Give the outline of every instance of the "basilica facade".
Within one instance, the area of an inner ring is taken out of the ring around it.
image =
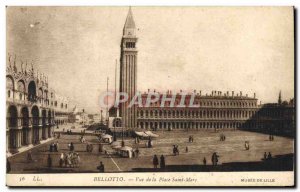
[[[16,153],[29,146],[36,145],[48,139],[53,137],[53,129],[54,129],[56,113],[67,112],[68,104],[64,99],[64,103],[56,98],[55,92],[49,85],[48,78],[34,69],[33,64],[31,67],[27,67],[27,63],[17,62],[15,57],[15,61],[11,61],[11,56],[10,55],[6,71],[6,122],[6,149],[8,154]]]

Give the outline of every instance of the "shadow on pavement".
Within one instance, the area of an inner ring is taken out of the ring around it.
[[[156,168],[158,169],[152,168],[134,168],[133,167],[132,172],[223,172],[246,171],[292,171],[293,169],[294,160],[293,159],[294,155],[292,154],[288,154],[284,155],[280,155],[276,156],[269,160],[254,162],[236,162],[224,163],[220,165],[215,166],[209,165],[167,165],[164,169]]]

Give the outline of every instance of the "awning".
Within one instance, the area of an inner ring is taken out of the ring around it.
[[[139,132],[135,131],[136,135],[143,137],[149,137],[149,135],[148,135],[144,132]]]
[[[151,137],[155,137],[155,138],[160,136],[156,134],[155,134],[150,131],[146,131],[145,134],[149,135]]]
[[[112,136],[107,134],[103,135],[100,137],[104,139],[108,139],[112,138]]]
[[[115,141],[111,143],[111,147],[120,146],[121,146],[121,142],[119,141]]]
[[[120,149],[121,147],[121,145],[116,145],[111,147],[113,148],[111,149]]]
[[[124,151],[132,151],[132,148],[128,146],[124,146],[124,147],[119,148],[119,150]]]

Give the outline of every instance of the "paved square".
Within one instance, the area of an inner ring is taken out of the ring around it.
[[[59,152],[54,152],[48,153],[49,145],[52,141],[41,145],[31,150],[34,162],[30,163],[26,162],[27,151],[8,158],[11,164],[12,173],[34,173],[57,172],[98,172],[96,168],[101,160],[105,166],[105,172],[109,172],[132,171],[140,168],[149,169],[153,167],[152,162],[153,155],[155,154],[159,157],[164,154],[167,166],[174,165],[202,165],[204,156],[208,165],[211,165],[211,156],[213,152],[217,152],[220,157],[219,164],[235,162],[253,162],[260,161],[263,157],[264,152],[271,152],[272,156],[290,154],[294,154],[294,143],[293,139],[276,136],[274,141],[268,141],[268,135],[257,133],[241,131],[226,131],[222,132],[226,135],[226,141],[219,141],[220,132],[216,133],[212,131],[158,131],[159,137],[153,140],[154,145],[153,148],[146,148],[145,145],[146,140],[141,140],[140,144],[135,144],[133,138],[125,139],[125,144],[132,147],[134,149],[138,147],[140,152],[139,157],[130,159],[126,158],[122,158],[114,155],[110,156],[103,153],[99,153],[98,140],[96,136],[85,136],[88,142],[94,144],[93,152],[86,152],[86,144],[79,143],[79,135],[62,135],[60,139],[52,140],[59,143]],[[73,142],[75,146],[75,151],[79,153],[81,161],[79,168],[59,168],[59,160],[61,152],[68,152],[68,143]],[[179,145],[180,156],[173,156],[172,151],[173,145]],[[53,166],[51,170],[47,168],[47,155],[51,154]],[[249,141],[250,145],[250,150],[246,151],[244,145],[245,141]],[[193,135],[194,139],[193,143],[188,143],[188,136]],[[105,145],[104,149],[108,151],[112,151],[110,145]],[[188,152],[184,152],[186,147],[188,147]]]

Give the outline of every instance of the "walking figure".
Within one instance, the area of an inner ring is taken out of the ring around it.
[[[157,168],[158,164],[158,159],[156,155],[154,155],[153,160],[154,169],[155,168]]]

